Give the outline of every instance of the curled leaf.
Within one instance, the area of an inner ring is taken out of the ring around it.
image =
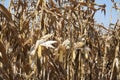
[[[68,49],[70,48],[69,44],[70,46],[70,40],[66,39],[62,44],[63,45]]]
[[[78,42],[74,44],[75,48],[82,48],[85,44],[85,42]]]
[[[8,21],[11,21],[12,19],[11,13],[1,4],[0,5],[0,12],[2,12],[5,16]]]

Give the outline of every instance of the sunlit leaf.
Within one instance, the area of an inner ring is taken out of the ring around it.
[[[47,41],[45,42],[40,44],[41,46],[45,46],[47,48],[56,48],[51,44],[57,43],[57,41]]]

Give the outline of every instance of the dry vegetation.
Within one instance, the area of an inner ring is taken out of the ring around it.
[[[120,80],[120,66],[119,62],[120,56],[120,24],[119,20],[114,24],[111,23],[109,28],[107,28],[102,25],[95,23],[94,18],[95,13],[99,10],[103,11],[104,14],[106,14],[106,9],[105,11],[106,4],[100,5],[95,3],[94,0],[55,0],[11,0],[10,3],[9,9],[7,9],[0,3],[0,78],[7,80]],[[115,9],[118,10],[120,9],[113,0],[111,0]]]

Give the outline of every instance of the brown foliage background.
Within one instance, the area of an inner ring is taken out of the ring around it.
[[[120,66],[119,62],[120,56],[120,23],[119,19],[115,24],[110,23],[110,28],[107,28],[100,24],[96,24],[94,20],[94,16],[96,11],[100,10],[107,14],[105,9],[106,5],[104,4],[102,5],[96,4],[94,0],[11,0],[10,3],[9,9],[7,9],[0,3],[0,78],[7,80],[120,80]],[[112,0],[111,0],[115,9],[118,10],[120,9],[116,4],[118,4]]]

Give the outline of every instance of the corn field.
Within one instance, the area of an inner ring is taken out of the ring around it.
[[[108,28],[101,24],[96,23],[94,16],[96,12],[100,11],[106,15],[106,4],[98,4],[93,0],[10,0],[9,8],[7,8],[2,4],[0,4],[0,80],[120,80],[120,63],[119,65],[120,59],[120,23],[119,19],[115,24],[111,23]],[[120,7],[117,6],[115,1],[111,0],[114,9],[120,11]]]

